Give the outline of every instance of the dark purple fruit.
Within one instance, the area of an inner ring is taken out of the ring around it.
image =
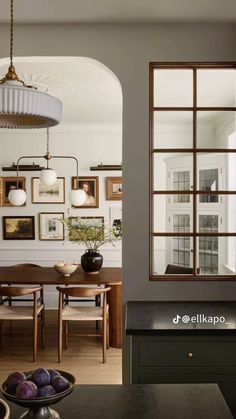
[[[47,369],[43,368],[39,368],[35,370],[34,370],[31,376],[31,379],[37,386],[39,388],[46,385],[50,384],[50,379],[51,381],[50,375]]]
[[[59,376],[62,374],[58,373],[60,372],[54,369],[48,369],[48,371],[50,375],[51,380],[52,382],[52,380],[55,376]]]
[[[27,399],[31,399],[37,397],[38,390],[36,385],[34,382],[30,381],[23,381],[17,386],[16,391],[16,395],[18,398]]]
[[[57,394],[69,388],[69,382],[65,377],[61,376],[55,376],[52,381],[51,383],[54,388]]]
[[[41,387],[38,391],[37,397],[48,397],[54,395],[56,392],[54,388],[50,385],[46,385],[46,386]]]
[[[26,377],[24,373],[20,372],[14,372],[8,375],[6,382],[7,390],[7,391],[11,393],[14,393],[17,386],[22,382],[26,380]]]

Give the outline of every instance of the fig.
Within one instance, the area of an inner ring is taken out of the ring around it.
[[[37,397],[48,397],[54,395],[56,392],[54,388],[53,389],[52,385],[47,385],[42,387],[40,387],[42,388],[38,389],[38,392]]]
[[[48,371],[50,375],[51,380],[51,382],[54,377],[59,375],[60,376],[61,375],[60,372],[54,369],[48,369]]]
[[[64,391],[69,388],[69,381],[64,377],[60,375],[61,376],[55,376],[52,380],[51,384],[54,388],[56,392],[56,393],[60,393],[60,392]]]
[[[23,381],[17,386],[16,391],[16,396],[23,399],[29,399],[37,397],[38,390],[36,385],[34,382],[30,381]]]
[[[50,384],[50,379],[51,381],[50,375],[47,369],[43,368],[39,368],[35,370],[34,370],[31,376],[31,379],[37,386],[39,388],[46,385]]]
[[[10,374],[9,374],[6,381],[7,391],[10,393],[14,393],[17,386],[22,382],[26,380],[26,377],[24,373],[20,372],[14,372]]]

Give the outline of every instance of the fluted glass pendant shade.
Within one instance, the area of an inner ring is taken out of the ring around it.
[[[44,128],[51,127],[60,123],[62,115],[62,102],[58,99],[46,93],[42,92],[31,86],[27,86],[23,81],[19,79],[13,64],[13,0],[10,0],[10,9],[11,13],[10,28],[10,65],[7,73],[4,77],[0,79],[0,128],[20,128],[24,129],[29,128]]]
[[[81,206],[85,203],[86,199],[86,193],[81,189],[72,189],[69,194],[69,198],[71,205],[76,206]]]
[[[11,189],[8,195],[8,199],[11,204],[15,206],[20,206],[24,204],[26,200],[26,192],[22,189],[13,189],[12,191]]]
[[[55,183],[57,179],[57,175],[55,171],[55,170],[49,168],[41,170],[40,175],[40,182],[45,185],[47,186],[51,186]]]
[[[58,99],[46,93],[41,92],[32,88],[25,87],[24,85],[18,84],[13,85],[10,81],[5,84],[0,85],[0,128],[20,128],[24,129],[29,128],[42,128],[54,126],[60,123],[62,115],[62,102]]]

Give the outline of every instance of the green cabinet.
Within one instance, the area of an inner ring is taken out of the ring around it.
[[[150,336],[146,335],[133,335],[131,338],[132,342],[131,346],[131,383],[169,383],[226,382],[236,382],[236,336],[228,335],[221,336],[213,335],[201,335],[193,336],[179,333],[171,336],[163,335]]]

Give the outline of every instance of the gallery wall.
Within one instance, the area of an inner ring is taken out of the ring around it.
[[[106,189],[106,177],[121,176],[121,171],[90,171],[90,166],[96,166],[102,162],[106,164],[121,164],[122,157],[121,152],[122,147],[120,127],[104,126],[61,126],[50,130],[50,150],[53,155],[73,155],[79,159],[79,177],[98,177],[99,185],[98,208],[72,208],[69,199],[69,194],[72,176],[76,176],[76,166],[72,160],[52,159],[49,165],[56,170],[58,177],[65,177],[65,203],[56,204],[50,203],[32,203],[32,191],[31,178],[40,176],[38,171],[21,172],[20,176],[26,177],[26,188],[27,198],[26,205],[21,207],[5,206],[0,207],[0,264],[7,266],[25,262],[30,262],[45,266],[51,266],[60,261],[80,263],[80,257],[85,251],[85,246],[71,243],[66,236],[64,241],[46,240],[40,240],[39,229],[39,213],[62,212],[67,216],[69,209],[71,216],[92,217],[104,217],[105,221],[109,222],[114,214],[118,214],[121,210],[122,201],[107,200]],[[1,146],[4,151],[0,156],[0,176],[9,177],[16,176],[15,172],[2,171],[2,167],[9,166],[23,155],[44,155],[46,148],[46,130],[5,131],[1,130],[0,135]],[[35,227],[35,240],[3,240],[2,216],[33,216]],[[114,246],[106,245],[101,249],[104,259],[104,266],[121,266],[121,241]],[[54,291],[52,286],[46,293],[46,302],[48,308],[56,307],[56,298],[52,295]],[[45,160],[28,159],[21,162],[31,165],[34,160],[35,164],[45,165]]]

